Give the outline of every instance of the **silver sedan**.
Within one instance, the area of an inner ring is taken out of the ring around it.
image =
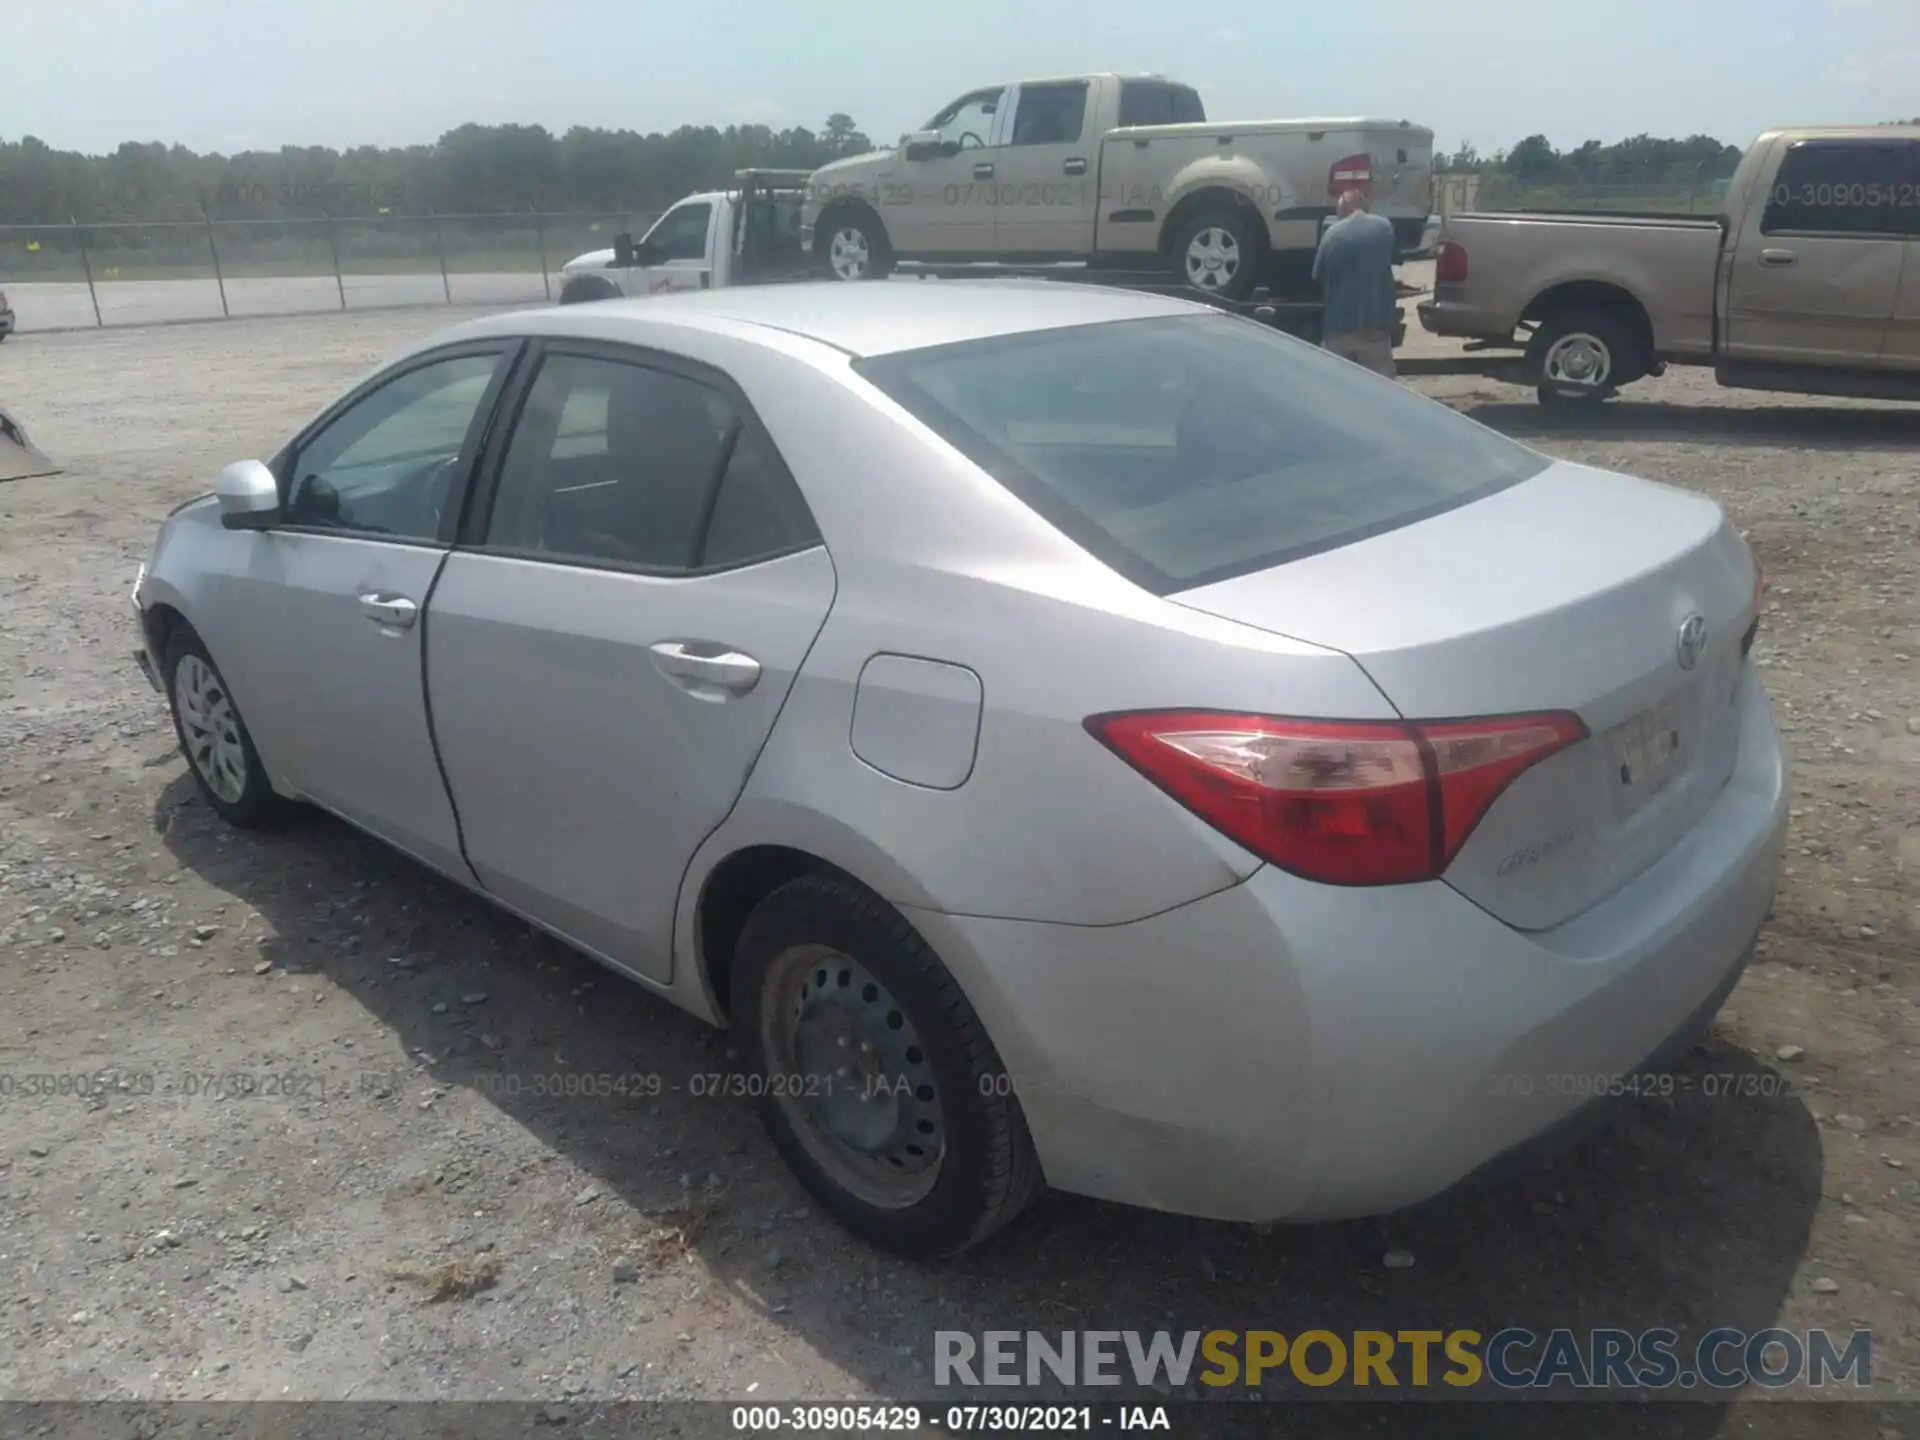
[[[1366,371],[1248,321],[1175,299],[1038,281],[765,287],[507,314],[444,332],[371,374],[262,461],[240,461],[166,521],[136,588],[143,654],[209,803],[241,827],[278,822],[301,801],[324,807],[734,1035],[776,1146],[824,1207],[865,1238],[914,1255],[953,1254],[1010,1221],[1040,1186],[1225,1220],[1304,1220],[1387,1212],[1444,1191],[1654,1074],[1733,987],[1772,898],[1787,806],[1783,757],[1753,660],[1761,580],[1747,545],[1701,496],[1548,458]]]

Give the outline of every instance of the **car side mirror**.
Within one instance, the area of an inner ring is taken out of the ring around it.
[[[217,478],[215,492],[222,525],[227,529],[256,530],[270,527],[282,518],[278,485],[271,471],[259,460],[244,460],[225,467]]]
[[[614,265],[621,267],[630,267],[636,263],[634,241],[630,232],[621,232],[613,237]]]
[[[909,161],[918,161],[933,158],[939,153],[941,144],[940,132],[933,130],[910,132],[903,137],[902,149],[904,158]]]

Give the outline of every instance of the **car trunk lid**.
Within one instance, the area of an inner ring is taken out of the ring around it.
[[[1193,608],[1349,653],[1406,718],[1430,720],[1565,710],[1580,716],[1590,736],[1523,773],[1499,796],[1445,873],[1448,882],[1501,919],[1524,930],[1558,925],[1612,893],[1659,858],[1697,822],[1732,773],[1738,731],[1735,704],[1750,636],[1755,577],[1746,547],[1713,502],[1680,490],[1558,462],[1530,480],[1456,509],[1355,543],[1169,597]]]

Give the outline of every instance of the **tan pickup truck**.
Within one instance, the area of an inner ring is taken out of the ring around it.
[[[1790,128],[1762,134],[1745,152],[1716,218],[1562,213],[1463,213],[1446,218],[1437,248],[1434,297],[1416,308],[1430,333],[1473,339],[1483,351],[1519,350],[1518,359],[1486,367],[1536,386],[1542,403],[1603,400],[1628,383],[1674,364],[1712,366],[1721,385],[1737,388],[1892,399],[1920,399],[1920,126]]]
[[[1281,289],[1310,285],[1313,254],[1342,189],[1366,188],[1375,212],[1393,220],[1403,252],[1418,249],[1431,206],[1432,130],[1403,120],[1356,118],[1209,121],[1197,91],[1161,76],[1100,73],[986,86],[957,97],[894,148],[833,162],[815,173],[801,226],[825,272],[840,280],[882,279],[898,261],[917,263],[1078,263],[1165,271],[1173,281],[1228,298],[1243,298],[1263,279]]]

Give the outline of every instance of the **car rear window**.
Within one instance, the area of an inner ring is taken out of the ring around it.
[[[1393,530],[1493,493],[1543,471],[1550,459],[1411,391],[1251,320],[1211,314],[1111,322],[900,352],[854,362],[860,373],[1088,552],[1142,586],[1162,595],[1259,570]]]
[[[1122,84],[1119,121],[1120,127],[1205,123],[1205,112],[1198,93],[1189,87],[1161,82],[1126,81]]]

